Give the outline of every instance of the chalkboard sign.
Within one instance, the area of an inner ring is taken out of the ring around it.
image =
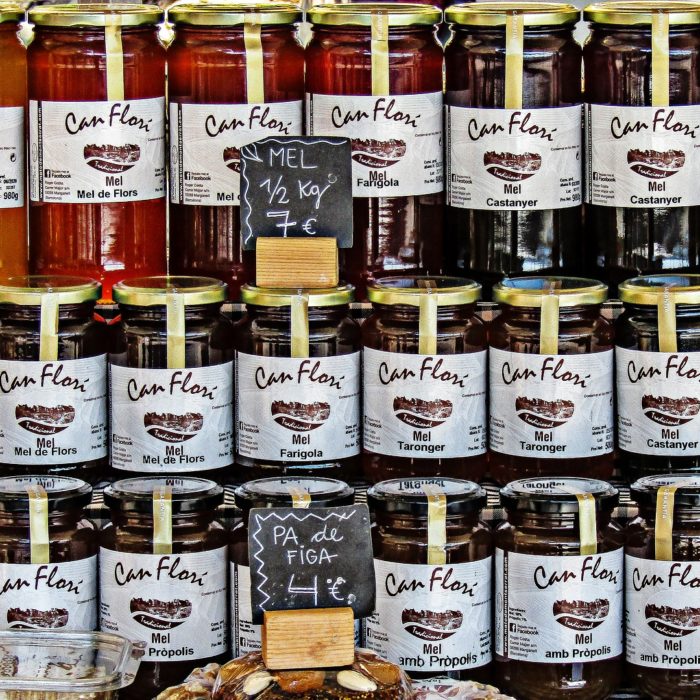
[[[262,623],[264,611],[318,608],[352,607],[356,618],[366,617],[374,611],[375,585],[369,511],[365,504],[330,508],[299,509],[294,508],[252,509],[249,518],[249,552],[253,621],[257,624]]]
[[[339,248],[352,248],[352,167],[350,141],[344,138],[314,137],[269,137],[241,148],[241,224],[244,249],[251,250],[255,248],[255,238],[264,236],[293,237],[323,236],[336,238]]]

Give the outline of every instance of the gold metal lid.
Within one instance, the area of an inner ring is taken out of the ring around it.
[[[169,8],[167,14],[170,21],[177,25],[210,26],[231,26],[242,25],[250,15],[256,14],[256,20],[264,25],[277,25],[292,24],[302,19],[302,12],[299,6],[289,2],[271,2],[224,2],[204,3],[190,2],[176,3]]]
[[[453,5],[445,10],[445,18],[448,23],[466,26],[505,26],[508,15],[522,15],[524,26],[550,26],[576,23],[580,18],[580,11],[574,5],[565,3],[533,2],[479,2],[475,3]]]
[[[288,289],[264,288],[246,284],[241,287],[241,299],[246,304],[257,306],[282,307],[291,306],[293,297],[303,294],[308,295],[308,307],[325,307],[345,305],[353,301],[355,288],[351,285],[343,285],[336,287],[324,289]]]
[[[479,284],[472,280],[455,277],[437,276],[398,276],[383,278],[367,284],[367,295],[370,302],[387,305],[399,305],[418,306],[422,297],[429,293],[435,296],[437,300],[437,306],[450,306],[474,303],[480,299],[482,288]]]
[[[595,3],[585,7],[583,12],[584,20],[596,23],[616,25],[651,25],[653,14],[664,13],[668,15],[670,25],[690,25],[700,23],[700,4],[678,0],[639,0],[637,1],[619,1]]]
[[[108,17],[119,17],[119,24],[124,27],[157,24],[163,20],[164,12],[156,6],[148,5],[120,3],[116,4],[96,3],[66,4],[40,6],[29,10],[28,16],[29,21],[39,26],[60,27],[105,27],[110,21]]]
[[[114,285],[112,290],[114,302],[134,306],[165,306],[167,302],[166,297],[175,293],[181,295],[184,300],[184,305],[188,306],[221,303],[225,301],[227,292],[227,285],[221,281],[206,277],[180,276],[155,276],[123,280]]]
[[[357,3],[334,5],[320,5],[312,6],[308,12],[307,17],[312,24],[338,26],[350,25],[371,27],[373,16],[381,15],[386,17],[390,27],[397,27],[417,25],[434,25],[440,22],[442,18],[442,11],[438,8],[430,5],[393,3],[389,2],[361,2]]]
[[[552,276],[544,277],[526,277],[508,278],[495,285],[493,289],[493,301],[513,306],[520,307],[540,308],[543,299],[552,295],[558,297],[559,307],[565,307],[600,304],[606,301],[608,294],[608,286],[596,280],[583,278]]]
[[[13,304],[27,306],[40,306],[42,302],[42,297],[49,293],[57,295],[59,304],[77,304],[90,301],[96,301],[100,298],[102,288],[100,283],[89,278],[68,276],[52,276],[29,275],[12,277],[0,280],[0,304]]]
[[[676,304],[696,305],[700,303],[700,275],[684,274],[660,274],[638,277],[624,281],[618,288],[621,301],[632,304],[652,306],[656,307],[668,291]]]
[[[24,20],[25,14],[24,10],[19,5],[12,3],[4,3],[0,2],[0,23],[13,22],[20,22]]]

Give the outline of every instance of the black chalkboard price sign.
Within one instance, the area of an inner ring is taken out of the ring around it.
[[[296,508],[252,509],[249,518],[249,552],[253,622],[262,624],[264,611],[322,608],[352,607],[356,619],[373,613],[375,598],[375,582],[371,541],[369,512],[366,504],[331,508],[300,509]]]
[[[269,137],[243,147],[241,151],[241,225],[244,249],[251,250],[255,248],[255,239],[259,237],[302,237],[319,236],[336,238],[339,248],[352,247],[352,182],[351,151],[349,139],[324,137]]]

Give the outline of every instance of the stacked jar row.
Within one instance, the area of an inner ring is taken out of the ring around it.
[[[392,277],[369,284],[368,291],[374,310],[361,326],[349,315],[352,287],[292,291],[243,286],[247,312],[236,324],[221,314],[226,285],[210,278],[158,277],[121,281],[113,289],[122,315],[110,327],[92,317],[100,285],[80,278],[15,277],[0,287],[0,460],[5,473],[64,473],[94,480],[102,474],[109,456],[116,472],[171,474],[216,473],[218,479],[242,481],[268,474],[312,474],[356,479],[361,455],[365,478],[372,483],[393,477],[446,476],[479,480],[488,472],[501,484],[525,476],[559,475],[609,477],[613,474],[615,426],[618,451],[628,475],[699,470],[700,370],[700,277],[651,276],[625,281],[620,287],[625,309],[615,324],[600,314],[608,289],[601,283],[574,277],[511,278],[493,287],[501,312],[488,324],[476,312],[481,287],[473,281],[442,277]]]
[[[641,479],[631,487],[640,514],[622,529],[612,518],[619,492],[605,482],[587,479],[527,479],[509,483],[500,493],[507,520],[493,529],[481,519],[487,494],[473,482],[448,479],[391,480],[377,484],[367,492],[373,521],[374,571],[357,571],[357,577],[374,577],[377,591],[375,613],[358,625],[364,645],[420,678],[440,676],[487,681],[493,676],[524,700],[571,695],[586,699],[606,698],[621,685],[625,648],[628,677],[649,696],[665,700],[700,697],[700,644],[695,638],[698,598],[698,518],[700,483],[695,479],[671,475]],[[223,501],[222,487],[203,479],[157,478],[120,480],[104,491],[111,521],[100,530],[84,516],[91,490],[84,482],[69,478],[32,476],[0,479],[0,568],[7,583],[0,601],[0,628],[103,629],[147,644],[138,677],[124,697],[142,700],[183,679],[196,666],[261,648],[260,628],[252,623],[247,518],[251,508],[289,507],[316,508],[352,504],[354,491],[341,481],[309,477],[262,479],[238,488],[234,495],[242,517],[229,533],[218,520],[217,508]]]
[[[167,50],[169,106],[166,111],[166,52],[156,36],[162,13],[147,6],[40,7],[29,12],[36,31],[29,50],[30,271],[45,274],[87,274],[101,281],[108,300],[113,282],[128,276],[164,273],[166,266],[166,203],[169,160],[171,273],[207,275],[226,281],[235,300],[243,283],[254,281],[253,252],[242,250],[239,197],[240,147],[264,136],[309,134],[349,137],[353,150],[354,244],[341,252],[342,278],[355,285],[362,300],[368,280],[394,273],[468,275],[489,286],[505,274],[588,273],[614,284],[643,271],[696,268],[700,262],[696,188],[697,93],[693,70],[698,51],[700,5],[673,2],[613,3],[590,6],[584,13],[594,33],[584,49],[585,92],[579,84],[582,50],[572,36],[580,11],[566,4],[479,3],[452,7],[445,14],[455,33],[444,54],[433,33],[442,13],[429,5],[361,5],[316,7],[309,14],[314,36],[305,50],[296,40],[297,7],[281,4],[231,6],[179,4],[168,13],[176,36]],[[0,16],[6,69],[1,87],[7,158],[0,202],[3,231],[0,269],[12,274],[26,265],[24,218],[24,56],[13,35],[22,12],[5,9]],[[586,234],[582,230],[582,190],[587,189]],[[589,144],[584,151],[581,124],[585,111]]]

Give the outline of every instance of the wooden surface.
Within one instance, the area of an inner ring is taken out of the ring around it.
[[[293,238],[263,237],[256,240],[256,285],[260,287],[283,288],[329,288],[338,286],[339,275],[338,268],[338,251],[336,238]]]

